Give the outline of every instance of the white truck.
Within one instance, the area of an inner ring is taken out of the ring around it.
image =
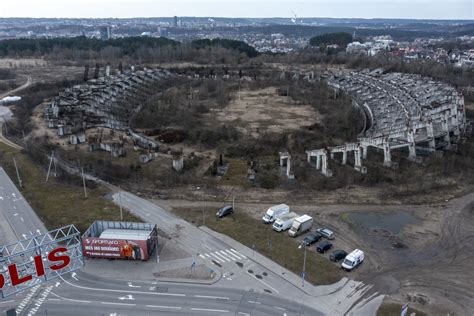
[[[279,218],[275,220],[275,221],[272,226],[273,229],[278,232],[284,231],[288,229],[292,226],[294,219],[298,217],[298,214],[294,213],[295,212],[291,212],[287,214],[286,214]]]
[[[305,214],[295,219],[294,220],[291,227],[289,231],[289,236],[294,237],[295,237],[309,231],[313,223],[313,218]]]
[[[364,258],[364,252],[358,249],[355,249],[350,253],[346,256],[341,265],[342,269],[347,270],[345,271],[350,271],[363,262]]]
[[[284,204],[279,204],[281,205],[276,205],[269,208],[266,212],[262,219],[263,222],[269,224],[267,223],[272,223],[278,218],[284,215],[288,214],[290,209],[288,205]]]

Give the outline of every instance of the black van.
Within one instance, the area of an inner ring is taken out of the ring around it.
[[[220,208],[216,214],[217,217],[220,218],[221,218],[230,214],[233,214],[233,207],[229,205],[227,206],[223,206],[225,207]]]

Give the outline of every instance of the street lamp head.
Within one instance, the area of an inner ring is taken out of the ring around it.
[[[299,244],[298,249],[301,249],[302,247],[302,245],[300,245]]]

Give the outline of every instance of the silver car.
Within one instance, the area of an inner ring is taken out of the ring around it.
[[[325,238],[329,240],[333,240],[335,238],[334,234],[335,233],[330,230],[326,228],[320,228],[316,230]]]

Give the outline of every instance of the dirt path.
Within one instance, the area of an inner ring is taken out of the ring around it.
[[[28,75],[27,77],[27,81],[22,85],[14,89],[1,94],[0,95],[0,99],[4,98],[5,97],[15,93],[24,89],[28,87],[32,84],[33,81],[31,76]]]

